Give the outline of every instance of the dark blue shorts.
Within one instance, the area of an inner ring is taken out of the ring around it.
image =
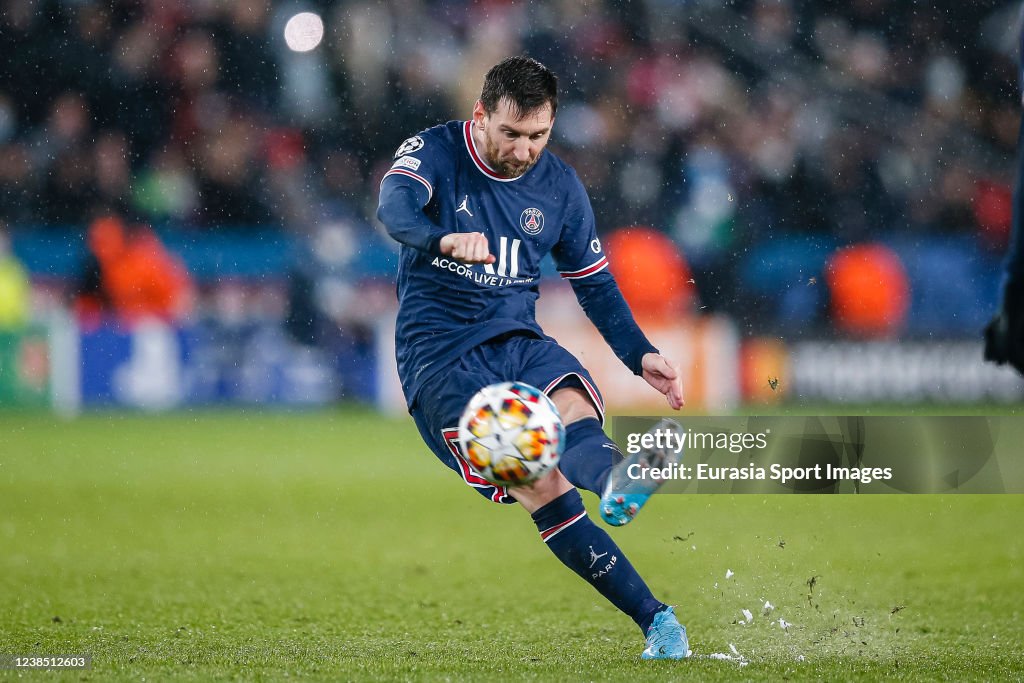
[[[472,471],[458,447],[458,425],[462,412],[472,396],[480,389],[491,384],[508,381],[521,381],[539,388],[547,394],[564,387],[575,386],[583,389],[591,399],[603,424],[604,416],[603,400],[591,376],[574,356],[552,340],[523,335],[504,335],[474,348],[448,367],[436,373],[422,385],[411,412],[413,418],[425,442],[442,462],[460,475],[465,482],[494,503],[515,503],[504,487],[494,486]]]

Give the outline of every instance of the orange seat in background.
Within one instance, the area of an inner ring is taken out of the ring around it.
[[[146,318],[157,318],[172,322],[187,312],[191,302],[191,280],[184,266],[177,257],[168,252],[152,230],[144,226],[134,226],[129,229],[119,217],[104,217],[94,221],[89,228],[88,244],[99,262],[103,289],[115,314],[125,323],[134,324]]]
[[[611,269],[628,304],[640,324],[664,324],[689,313],[695,294],[689,267],[674,242],[664,234],[652,228],[635,226],[614,231],[604,242]]]
[[[859,338],[882,338],[894,335],[904,324],[909,306],[910,292],[908,277],[898,256],[886,246],[874,242],[841,248],[831,256],[826,265],[826,276],[831,296],[831,309],[834,322],[840,332]]]

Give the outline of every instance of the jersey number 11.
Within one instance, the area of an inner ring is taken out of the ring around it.
[[[508,241],[508,237],[500,237],[499,251],[496,265],[497,267],[496,272],[494,266],[488,263],[484,266],[485,272],[492,275],[495,274],[502,277],[517,278],[519,273],[519,264],[518,257],[521,240],[517,238],[511,239],[511,249],[509,249]]]

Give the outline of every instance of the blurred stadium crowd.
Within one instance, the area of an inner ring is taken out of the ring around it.
[[[14,236],[15,250],[38,236],[51,246],[111,213],[154,226],[171,244],[202,241],[212,233],[243,235],[255,226],[275,226],[303,247],[283,270],[309,283],[390,275],[396,250],[373,224],[377,184],[401,139],[435,123],[468,116],[486,68],[507,54],[525,52],[550,65],[561,77],[562,96],[552,148],[576,166],[589,189],[603,234],[624,226],[647,225],[675,241],[696,284],[693,306],[732,314],[749,331],[833,330],[836,325],[851,334],[974,334],[994,307],[999,259],[1007,243],[1019,108],[1015,60],[1016,2],[857,0],[626,1],[620,0],[272,2],[268,0],[0,0],[0,219]],[[320,13],[327,28],[324,44],[305,54],[289,50],[282,37],[285,20],[303,9]],[[334,314],[350,315],[357,297],[336,295]],[[33,269],[48,274],[37,249]]]

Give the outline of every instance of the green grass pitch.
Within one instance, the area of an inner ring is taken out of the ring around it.
[[[92,670],[56,673],[21,672],[20,680],[629,680],[1020,680],[1024,675],[1024,496],[659,496],[632,526],[610,532],[662,599],[677,605],[697,658],[682,662],[640,662],[640,631],[550,556],[524,512],[486,502],[438,464],[421,443],[410,420],[389,420],[363,411],[342,410],[299,414],[202,412],[160,416],[97,413],[68,423],[47,416],[0,415],[0,654],[92,654]],[[732,645],[747,664],[707,656],[733,654]],[[19,677],[14,671],[0,671],[0,681]]]

